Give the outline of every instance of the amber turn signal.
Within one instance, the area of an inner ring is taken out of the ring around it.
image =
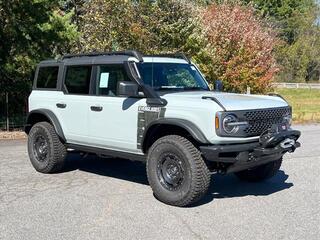
[[[215,118],[215,128],[218,129],[219,127],[219,119],[217,115]]]

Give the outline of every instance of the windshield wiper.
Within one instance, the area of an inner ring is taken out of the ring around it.
[[[185,87],[182,89],[187,90],[202,90],[206,91],[209,90],[202,87]]]
[[[173,90],[185,90],[189,91],[192,90],[202,90],[206,91],[209,90],[202,87],[192,87],[176,86],[161,86],[159,87],[155,87],[154,89],[158,91],[164,90],[168,91]]]
[[[156,87],[153,89],[158,90],[184,90],[184,87],[182,86],[159,86],[161,87]]]

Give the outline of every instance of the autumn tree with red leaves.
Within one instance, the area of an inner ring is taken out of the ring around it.
[[[255,14],[255,10],[251,7],[232,3],[224,3],[222,4],[213,4],[204,10],[202,17],[203,30],[202,34],[206,42],[205,51],[202,51],[202,55],[198,56],[200,63],[206,60],[210,62],[204,69],[205,73],[208,77],[210,82],[216,79],[222,80],[226,90],[237,92],[245,92],[248,86],[251,88],[251,92],[256,93],[262,93],[269,90],[274,77],[279,68],[276,63],[273,52],[279,41],[273,28]]]

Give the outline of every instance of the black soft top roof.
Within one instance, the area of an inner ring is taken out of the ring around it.
[[[39,65],[55,65],[61,63],[68,65],[72,65],[99,64],[108,63],[112,64],[113,63],[117,64],[118,63],[122,63],[126,61],[131,57],[135,57],[138,61],[143,62],[143,55],[136,51],[116,51],[112,52],[95,52],[79,54],[72,54],[64,55],[61,59],[55,60],[45,60],[40,62]],[[182,53],[175,53],[173,54],[166,54],[150,55],[146,55],[146,57],[165,57],[180,58],[185,60],[190,63],[190,60]]]

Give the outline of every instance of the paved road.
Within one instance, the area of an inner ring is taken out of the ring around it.
[[[69,157],[66,172],[52,175],[46,175],[35,172],[28,160],[25,141],[10,141],[0,142],[0,240],[13,239],[108,239],[247,239],[320,239],[320,125],[298,126],[303,132],[301,140],[303,147],[285,158],[282,169],[275,177],[264,183],[252,184],[240,182],[233,176],[214,176],[209,192],[203,201],[197,206],[190,208],[178,208],[165,205],[157,201],[153,196],[147,182],[144,164],[125,160],[118,160],[91,158],[81,160],[75,155]]]

